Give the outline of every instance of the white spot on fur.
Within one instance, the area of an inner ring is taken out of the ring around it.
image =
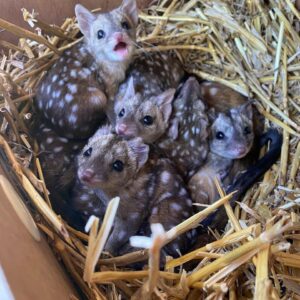
[[[54,141],[53,137],[48,137],[46,140],[47,145],[48,144],[50,144]]]
[[[51,88],[51,86],[49,84],[47,87],[47,94],[50,94]]]
[[[68,139],[63,137],[59,137],[59,141],[63,142],[64,143],[68,143]]]
[[[75,60],[74,63],[75,66],[80,67],[81,65],[81,63],[77,60]]]
[[[189,132],[187,129],[184,134],[184,136],[183,136],[186,141],[189,139]]]
[[[195,141],[192,139],[190,142],[190,146],[193,147],[195,146]]]
[[[65,99],[69,104],[73,99],[73,96],[70,94],[66,94]]]
[[[181,205],[180,205],[176,203],[172,203],[170,206],[172,207],[170,208],[176,211],[180,211],[182,209]]]
[[[70,75],[71,77],[76,78],[77,77],[77,73],[76,70],[72,69],[74,70],[71,70]]]
[[[58,75],[55,74],[52,78],[52,82],[54,83],[58,78]]]
[[[153,214],[157,214],[158,212],[158,207],[154,207],[151,212]]]
[[[90,92],[94,92],[98,90],[97,88],[93,87],[88,87],[87,91],[88,90]]]
[[[78,111],[78,106],[76,103],[72,108],[72,112],[75,113]]]
[[[64,84],[64,80],[60,80],[58,83],[59,86],[63,86]]]
[[[187,194],[186,190],[183,188],[181,188],[179,194],[181,196],[183,196]]]
[[[68,119],[70,123],[74,123],[73,124],[77,122],[77,116],[75,114],[71,114],[69,117],[69,119]]]
[[[161,175],[161,179],[164,184],[167,184],[169,182],[170,178],[171,177],[169,172],[165,171],[163,171]]]
[[[80,200],[85,201],[89,200],[89,196],[85,194],[83,195],[81,195]]]
[[[160,200],[162,200],[171,196],[173,195],[169,192],[166,192],[161,195]]]
[[[77,85],[75,84],[68,84],[68,88],[71,93],[74,94],[77,92]]]
[[[63,150],[63,146],[58,146],[60,147],[55,147],[54,150],[55,153],[58,153],[62,151]]]
[[[218,89],[216,88],[211,88],[210,87],[209,92],[211,96],[215,96],[218,92]]]

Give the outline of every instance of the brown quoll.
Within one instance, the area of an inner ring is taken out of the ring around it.
[[[173,160],[180,173],[185,177],[192,174],[202,165],[206,158],[208,151],[207,136],[208,118],[206,112],[206,107],[201,100],[199,92],[200,88],[196,78],[190,77],[184,84],[180,90],[179,94],[174,100],[174,90],[167,90],[158,95],[154,96],[148,97],[135,90],[134,86],[129,82],[126,93],[123,98],[119,99],[115,102],[116,124],[116,132],[120,135],[126,137],[141,137],[145,143],[154,143],[156,148],[165,156]],[[122,128],[122,130],[117,129]]]
[[[85,185],[95,190],[106,207],[109,198],[120,196],[120,203],[112,232],[104,249],[115,255],[122,252],[122,246],[126,246],[130,237],[140,232],[142,226],[147,226],[151,223],[161,223],[167,230],[178,224],[193,214],[192,202],[185,188],[182,180],[171,163],[168,159],[161,159],[149,153],[149,146],[143,143],[140,138],[125,140],[110,132],[108,128],[102,128],[91,138],[78,157],[78,178]],[[167,253],[176,256],[178,251],[186,251],[192,238],[191,231],[187,235],[183,235],[167,246]]]
[[[80,139],[90,137],[104,120],[105,116],[105,108],[114,97],[119,85],[125,78],[125,73],[132,59],[135,47],[136,26],[138,19],[136,0],[124,0],[120,7],[107,13],[94,14],[80,5],[76,5],[75,11],[79,27],[84,36],[84,40],[65,52],[52,67],[38,87],[36,99],[36,106],[39,113],[58,134],[63,137]]]

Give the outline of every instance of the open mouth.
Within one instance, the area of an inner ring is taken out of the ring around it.
[[[127,45],[128,47],[127,43],[126,43],[122,41],[123,42],[118,42],[114,48],[115,49],[113,49],[115,53],[119,54],[120,56],[124,57],[128,55],[128,50]]]
[[[120,42],[115,46],[114,51],[118,51],[116,52],[120,51],[123,51],[127,49],[127,44],[124,42]]]

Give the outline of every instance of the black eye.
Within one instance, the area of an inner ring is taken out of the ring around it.
[[[113,163],[112,167],[114,168],[112,169],[118,172],[122,172],[124,167],[124,165],[122,161],[118,160],[117,160]]]
[[[219,131],[216,133],[216,138],[220,140],[223,139],[224,139],[225,136],[223,132]]]
[[[153,124],[153,118],[150,116],[148,115],[143,118],[143,122],[145,125],[149,125],[148,126]]]
[[[105,32],[103,30],[99,30],[97,33],[98,40],[99,39],[101,39],[105,37]]]
[[[128,22],[127,21],[123,21],[121,24],[122,28],[126,30],[129,30],[130,28],[130,26]]]
[[[92,147],[88,148],[83,154],[83,156],[88,157],[90,157],[92,152]]]
[[[125,115],[125,109],[124,108],[119,112],[118,116],[121,118]]]
[[[247,135],[251,133],[251,130],[248,126],[244,128],[244,134]]]

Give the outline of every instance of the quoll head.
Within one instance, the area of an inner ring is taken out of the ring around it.
[[[231,109],[227,114],[219,113],[216,117],[211,127],[210,140],[210,150],[214,153],[226,158],[233,159],[238,159],[244,157],[250,150],[252,146],[254,138],[253,128],[252,111],[252,106],[250,102],[235,108]]]
[[[135,92],[134,83],[132,78],[130,78],[125,95],[120,99],[115,102],[114,110],[116,117],[116,131],[118,135],[128,138],[131,137],[141,137],[145,143],[151,143],[158,139],[166,130],[169,125],[169,120],[172,110],[172,102],[174,98],[175,89],[169,89],[159,95],[150,97],[144,100],[141,94]]]
[[[110,61],[122,61],[129,60],[132,56],[135,48],[136,28],[138,21],[138,12],[135,0],[123,0],[121,6],[107,13],[94,14],[78,3],[75,7],[75,12],[78,22],[79,27],[84,36],[91,51],[97,60],[101,60],[106,59]]]
[[[104,190],[114,190],[126,185],[130,180],[134,178],[139,171],[148,160],[149,146],[144,144],[140,138],[136,138],[129,140],[123,140],[122,138],[111,132],[109,127],[105,127],[98,130],[93,137],[92,136],[78,157],[78,177],[81,182],[86,185],[93,188],[99,188]]]

